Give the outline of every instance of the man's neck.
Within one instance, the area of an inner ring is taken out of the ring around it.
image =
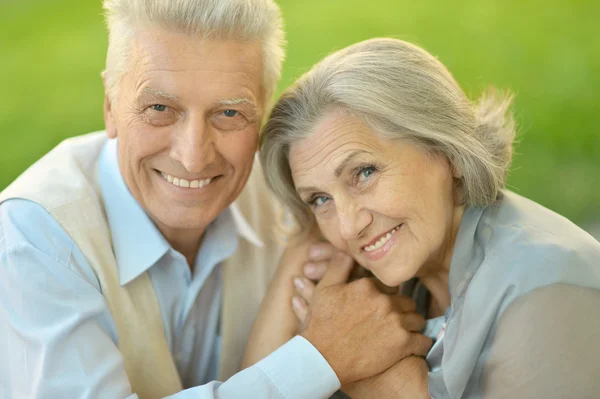
[[[159,229],[163,235],[172,247],[174,249],[184,255],[191,270],[193,271],[197,255],[201,246],[206,228],[202,229],[175,229],[162,225],[158,225]]]

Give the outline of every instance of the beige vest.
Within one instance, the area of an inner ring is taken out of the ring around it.
[[[97,162],[102,148],[107,139],[104,133],[100,132],[65,140],[26,171],[16,181],[0,194],[0,202],[13,198],[28,199],[41,205],[60,223],[86,257],[97,277],[118,331],[118,345],[132,389],[142,399],[160,398],[181,391],[182,385],[165,336],[165,331],[158,302],[147,271],[125,286],[119,284],[118,272],[109,229],[96,179]],[[222,343],[219,379],[223,381],[239,371],[248,335],[281,253],[281,248],[273,234],[277,211],[262,177],[260,165],[256,163],[247,185],[236,203],[245,218],[264,243],[264,248],[258,248],[244,239],[239,239],[237,252],[224,263],[224,276],[222,318]]]

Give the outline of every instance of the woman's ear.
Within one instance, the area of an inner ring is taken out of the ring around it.
[[[449,161],[450,166],[452,175],[454,179],[456,179],[461,180],[463,177],[463,175],[461,171],[454,165]]]
[[[117,131],[115,117],[113,109],[113,104],[110,97],[108,93],[106,79],[106,72],[102,72],[102,77],[104,88],[105,95],[104,96],[104,102],[103,111],[106,133],[109,138],[113,139],[117,137]]]

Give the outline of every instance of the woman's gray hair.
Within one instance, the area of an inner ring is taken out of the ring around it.
[[[510,108],[513,96],[490,89],[476,102],[471,102],[444,65],[420,47],[397,39],[379,38],[358,43],[332,54],[315,66],[282,94],[273,109],[261,136],[260,157],[268,184],[294,217],[301,232],[306,232],[313,227],[313,214],[296,193],[289,164],[289,153],[291,144],[308,136],[321,119],[333,110],[341,109],[359,118],[383,139],[407,139],[434,153],[444,155],[461,178],[458,182],[464,203],[471,207],[488,205],[497,200],[500,190],[504,187],[508,169],[511,161],[515,127]]]
[[[119,83],[123,75],[128,72],[131,50],[131,43],[137,29],[146,26],[154,26],[196,37],[223,39],[235,39],[245,41],[260,41],[263,48],[263,55],[265,102],[269,102],[281,74],[281,68],[284,57],[284,40],[283,23],[280,10],[274,0],[104,0],[103,2],[109,34],[109,39],[105,73],[103,72],[109,97],[114,101],[117,97]]]

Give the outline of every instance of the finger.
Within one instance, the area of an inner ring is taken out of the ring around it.
[[[406,313],[412,313],[416,311],[416,302],[411,298],[406,296],[400,295],[391,296],[392,302],[394,306],[399,312]]]
[[[294,296],[292,299],[292,307],[295,314],[300,324],[304,324],[306,320],[308,312],[308,305],[304,299],[298,296]]]
[[[404,313],[401,320],[401,324],[404,329],[411,332],[421,332],[425,327],[426,322],[424,317],[416,313]]]
[[[318,286],[320,287],[324,287],[336,284],[341,284],[347,282],[349,276],[352,270],[354,264],[354,260],[346,254],[338,251],[333,257],[329,264],[326,272]]]
[[[293,279],[293,283],[296,289],[297,294],[303,298],[307,303],[310,303],[313,295],[315,284],[309,280],[302,277],[296,277]]]
[[[418,333],[411,333],[408,344],[405,347],[407,351],[406,355],[415,355],[423,357],[427,355],[432,345],[432,340],[428,337],[422,334]]]
[[[310,246],[309,251],[309,261],[329,261],[333,256],[336,251],[334,247],[330,243],[326,242],[320,242]]]
[[[306,263],[303,269],[304,274],[308,279],[316,281],[320,281],[323,277],[327,269],[327,262],[310,262]]]

